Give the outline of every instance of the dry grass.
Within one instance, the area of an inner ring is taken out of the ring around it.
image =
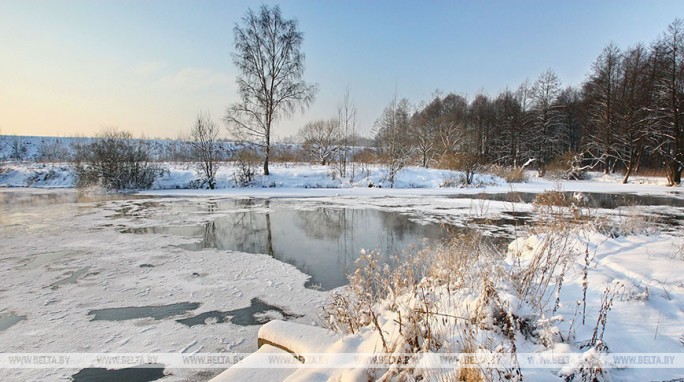
[[[633,175],[651,177],[666,177],[667,175],[667,171],[668,170],[664,169],[641,168],[637,171],[635,171]]]
[[[523,183],[528,181],[528,177],[523,168],[517,168],[494,165],[488,167],[487,172],[504,179],[509,183]]]
[[[506,271],[498,265],[502,256],[492,248],[479,233],[458,236],[451,241],[407,257],[392,268],[382,265],[379,261],[379,253],[363,253],[357,262],[357,270],[349,276],[350,284],[343,292],[334,293],[322,316],[330,329],[345,333],[358,333],[365,327],[377,332],[384,352],[433,352],[446,351],[452,353],[496,352],[502,349],[515,353],[514,334],[519,325],[516,318],[509,312],[509,308],[499,295],[497,285],[508,278]],[[449,376],[457,380],[476,381],[501,380],[500,373],[515,377],[521,374],[516,364],[503,371],[473,368],[463,368]],[[464,307],[460,294],[475,296],[473,302]],[[412,375],[410,370],[401,370],[399,379]],[[501,340],[496,333],[504,333],[507,339]],[[446,378],[442,373],[435,375],[435,379]],[[387,321],[388,314],[394,318]],[[455,344],[453,338],[460,338]]]
[[[562,190],[558,189],[556,190],[550,190],[537,194],[533,202],[534,206],[539,207],[571,207],[574,203],[573,198],[568,197]]]

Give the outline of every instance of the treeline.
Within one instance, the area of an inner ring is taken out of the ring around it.
[[[478,93],[471,101],[458,94],[439,95],[415,108],[406,100],[392,100],[375,124],[375,137],[379,152],[392,174],[408,163],[430,166],[454,167],[472,173],[482,166],[495,164],[519,169],[532,165],[543,177],[551,164],[564,168],[566,178],[578,178],[588,169],[599,169],[607,173],[624,173],[624,183],[637,169],[644,168],[664,172],[670,185],[680,185],[684,161],[684,22],[676,18],[658,40],[648,46],[638,44],[622,50],[613,43],[604,48],[593,64],[587,79],[578,87],[563,87],[557,75],[551,70],[544,72],[533,82],[527,81],[514,90],[508,89],[493,97]]]
[[[93,137],[39,137],[0,135],[0,175],[4,170],[5,161],[16,162],[30,161],[34,162],[68,164],[74,171],[77,187],[97,186],[114,190],[149,189],[156,179],[168,171],[166,163],[182,163],[195,168],[198,177],[190,187],[215,189],[217,171],[229,161],[234,167],[235,183],[241,186],[249,186],[256,176],[258,165],[264,155],[261,147],[247,142],[230,141],[218,138],[220,127],[207,115],[199,113],[187,140],[154,139],[134,138],[131,132],[110,128],[103,129]],[[271,148],[271,161],[284,163],[303,162],[319,163],[320,157],[311,155],[310,146],[292,142],[274,144]],[[347,147],[346,157],[351,161],[359,159],[373,161],[372,148],[358,147]],[[356,145],[369,143],[368,138],[354,138]],[[337,157],[326,164],[342,165]]]

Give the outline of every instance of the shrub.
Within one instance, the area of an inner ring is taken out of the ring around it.
[[[522,167],[518,168],[500,166],[496,165],[492,165],[486,170],[490,173],[504,179],[509,183],[522,183],[527,182],[528,179]]]
[[[438,167],[443,169],[463,171],[465,175],[465,181],[467,185],[472,184],[475,173],[480,171],[481,167],[480,161],[476,155],[467,153],[455,153],[449,152],[441,156],[438,162]]]
[[[560,155],[547,165],[547,176],[551,178],[573,180],[581,180],[586,179],[587,175],[586,174],[587,170],[591,169],[594,166],[585,165],[585,160],[582,154],[578,154],[574,152],[567,152],[566,154]]]
[[[94,140],[89,143],[77,146],[75,162],[76,183],[78,187],[100,186],[112,190],[146,189],[151,187],[158,174],[158,170],[156,166],[150,163],[150,158],[145,146],[134,140],[130,132],[120,131],[110,129],[102,132]]]
[[[238,187],[247,187],[253,182],[256,176],[257,167],[259,164],[261,159],[257,152],[253,149],[249,148],[244,148],[237,152],[235,165],[236,167],[234,174],[234,181]]]

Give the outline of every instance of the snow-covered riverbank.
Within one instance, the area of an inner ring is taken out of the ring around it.
[[[257,377],[268,380],[306,381],[321,380],[351,381],[380,380],[514,380],[557,381],[561,380],[674,381],[684,377],[684,242],[682,236],[650,235],[607,236],[589,228],[539,234],[523,237],[510,244],[507,258],[495,259],[485,253],[475,254],[476,247],[462,241],[429,258],[435,263],[416,266],[428,271],[425,278],[410,279],[413,274],[406,273],[398,280],[393,277],[377,279],[378,271],[366,268],[349,290],[339,292],[328,318],[341,333],[334,333],[283,322],[272,322],[263,327],[258,335],[265,348],[219,376],[215,381],[248,380],[253,373],[249,368],[260,367]],[[380,297],[368,297],[365,286],[379,287]],[[453,255],[468,256],[467,260],[451,259]],[[273,345],[292,353],[284,353]]]
[[[326,189],[363,188],[390,188],[387,170],[379,166],[371,165],[356,165],[353,178],[351,172],[347,178],[341,178],[335,167],[304,164],[273,164],[270,176],[256,176],[248,188]],[[29,162],[4,163],[5,170],[0,175],[0,187],[71,188],[75,186],[75,176],[72,166],[68,164],[49,164]],[[395,178],[394,188],[403,189],[434,189],[460,187],[465,186],[465,177],[462,172],[414,167],[409,167],[400,171]],[[159,163],[160,175],[152,186],[153,190],[186,189],[197,189],[200,182],[194,165],[189,163]],[[238,170],[232,162],[221,166],[217,175],[217,189],[243,188],[236,184],[235,175]],[[476,174],[471,187],[503,186],[506,182],[498,177],[486,174]]]

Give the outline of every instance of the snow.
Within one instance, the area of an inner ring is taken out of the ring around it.
[[[318,320],[311,307],[322,304],[326,293],[304,288],[308,277],[292,266],[264,255],[208,250],[188,252],[179,246],[194,239],[168,235],[136,235],[119,233],[123,228],[152,222],[138,213],[144,210],[145,199],[105,200],[75,204],[60,198],[65,194],[78,198],[77,192],[60,190],[33,190],[12,189],[0,194],[17,193],[26,198],[26,203],[15,197],[0,201],[0,238],[1,256],[0,277],[3,281],[0,291],[0,315],[17,313],[28,318],[0,333],[3,352],[234,352],[241,353],[255,351],[258,326],[241,326],[230,323],[184,326],[174,320],[214,310],[225,311],[249,306],[253,297],[302,315],[295,320],[309,324]],[[200,307],[186,314],[159,321],[145,318],[129,321],[92,321],[87,312],[96,309],[135,306],[167,305],[181,302],[200,302]],[[0,375],[1,380],[63,380],[77,371],[66,369],[2,369]],[[196,369],[175,370],[167,380],[195,379]],[[56,283],[85,268],[89,270],[74,282],[53,287]],[[188,216],[188,221],[201,221],[204,215]],[[130,215],[121,214],[124,209],[131,209]],[[154,267],[140,267],[147,263]],[[21,202],[8,204],[9,200]]]
[[[132,196],[84,196],[74,190],[74,174],[69,164],[4,162],[0,185],[13,188],[0,190],[0,302],[0,316],[15,314],[28,317],[0,333],[3,352],[257,352],[257,338],[269,339],[298,353],[372,353],[382,348],[376,331],[369,327],[357,334],[343,336],[322,330],[318,311],[330,294],[303,287],[309,276],[269,256],[208,249],[190,253],[180,247],[194,240],[176,235],[125,235],[122,229],[157,225],[167,217],[146,215],[144,202],[176,203],[189,200],[200,204],[225,198],[290,198],[295,210],[325,205],[335,208],[369,208],[408,214],[417,221],[469,226],[468,218],[496,219],[506,211],[533,212],[530,204],[475,200],[479,193],[570,191],[580,202],[584,193],[626,193],[684,198],[681,188],[666,187],[663,178],[632,177],[627,185],[619,177],[594,174],[586,181],[560,181],[531,177],[528,182],[511,184],[488,174],[478,174],[473,187],[444,187],[458,183],[460,172],[409,167],[398,173],[394,189],[388,188],[386,171],[380,166],[359,167],[355,179],[340,179],[331,167],[302,164],[275,164],[269,177],[258,177],[250,187],[236,188],[231,163],[220,169],[217,190],[189,189],[198,177],[191,164],[163,163],[167,170],[151,189]],[[568,334],[582,293],[585,248],[590,250],[586,324],[573,326],[578,341],[589,338],[596,322],[600,299],[607,285],[621,290],[609,315],[604,339],[610,354],[643,352],[684,353],[684,242],[679,226],[668,231],[658,230],[649,234],[611,235],[606,232],[586,231],[574,234],[569,243],[576,253],[566,274],[558,311],[537,321],[551,344],[547,347],[518,337],[519,353],[548,354],[571,354],[585,351],[576,345],[557,341],[558,333]],[[91,321],[87,311],[104,308],[198,302],[202,305],[187,315],[244,308],[256,297],[302,316],[291,322],[274,321],[262,327],[211,323],[186,328],[174,321],[181,316],[165,320]],[[365,371],[333,368],[263,369],[241,371],[236,367],[217,380],[247,380],[365,380]],[[513,242],[508,256],[496,265],[504,268],[524,265],[543,244],[543,235],[530,235]],[[665,380],[684,377],[681,369],[610,369],[612,380]],[[0,380],[66,379],[77,370],[60,369],[48,370],[0,370]],[[628,209],[592,211],[606,218],[619,220],[628,214],[681,213],[681,208],[640,206]],[[500,295],[522,315],[531,312],[508,285],[503,284]],[[173,224],[193,225],[206,222],[207,214],[192,210],[174,217]],[[190,369],[173,371],[165,380],[209,379],[211,375]],[[479,303],[477,291],[467,290],[451,297],[471,307]],[[531,380],[558,380],[558,370],[528,370]],[[383,312],[380,324],[390,333],[397,333],[390,312]],[[277,348],[264,344],[258,352],[282,354]],[[438,288],[433,293],[438,302],[448,291]],[[83,269],[73,283],[60,283]],[[407,305],[416,302],[401,295]]]
[[[522,368],[524,379],[558,381],[562,376],[580,372],[592,362],[597,362],[605,355],[593,348],[584,351],[580,345],[591,338],[597,318],[601,296],[609,285],[619,292],[609,313],[603,343],[608,346],[608,354],[656,354],[659,358],[680,356],[677,368],[645,366],[611,368],[609,364],[602,363],[606,380],[674,380],[684,375],[684,342],[684,273],[684,240],[681,236],[637,235],[622,237],[610,237],[590,229],[571,232],[567,245],[573,257],[559,297],[560,303],[558,311],[553,315],[537,320],[538,334],[546,343],[519,334],[516,339],[519,356],[524,358],[528,355],[566,356],[581,355],[575,362],[558,368]],[[282,381],[336,380],[365,380],[368,374],[362,371],[342,368],[328,363],[326,367],[306,366],[307,353],[341,354],[364,354],[382,351],[381,340],[376,330],[369,326],[354,334],[349,334],[331,343],[336,335],[319,328],[307,329],[301,325],[275,321],[266,325],[260,330],[259,337],[288,348],[305,361]],[[545,237],[538,235],[531,235],[511,242],[506,262],[510,268],[516,262],[522,267],[540,251],[544,250]],[[465,312],[480,304],[480,300],[466,291],[444,293],[439,286],[429,291],[437,296],[436,306],[453,307],[447,300],[455,299]],[[587,285],[587,322],[583,325],[576,316],[577,301],[582,301],[583,267],[587,252],[590,262]],[[499,297],[516,308],[517,314],[532,314],[533,309],[505,290],[511,288],[500,284]],[[396,316],[380,307],[380,325],[386,337],[397,336]],[[411,296],[397,296],[397,300],[409,304]],[[368,369],[368,373],[377,377],[383,373]],[[441,313],[458,314],[454,311],[440,310]],[[561,337],[573,338],[566,343]]]
[[[247,357],[233,367],[220,374],[211,380],[213,382],[227,382],[240,381],[249,382],[278,381],[283,381],[292,373],[292,369],[284,368],[259,368],[258,365],[251,365],[252,358]],[[273,355],[288,356],[291,354],[279,348],[268,345],[263,345],[253,354],[258,356],[265,355]]]
[[[295,355],[305,353],[324,353],[326,349],[338,340],[340,336],[333,333],[323,328],[316,327],[283,321],[278,320],[274,320],[260,327],[258,335],[260,342],[276,344],[282,347]]]
[[[329,166],[302,164],[271,164],[271,174],[267,176],[259,175],[247,189],[269,188],[300,189],[334,189],[375,187],[380,188],[390,188],[387,171],[380,166],[370,165],[360,169],[354,178],[340,178],[334,168]],[[0,176],[0,186],[9,187],[61,188],[75,187],[75,178],[73,168],[68,164],[60,164],[25,162],[9,162],[4,164],[5,170]],[[400,171],[395,178],[394,188],[405,189],[438,189],[448,187],[462,188],[463,173],[455,171],[409,167]],[[154,183],[152,190],[196,189],[200,182],[194,165],[190,163],[167,163],[158,163],[162,175]],[[219,169],[217,175],[217,189],[237,189],[235,178],[236,168],[233,163],[225,163]],[[470,187],[502,186],[506,183],[500,178],[485,174],[476,174],[473,183]]]

